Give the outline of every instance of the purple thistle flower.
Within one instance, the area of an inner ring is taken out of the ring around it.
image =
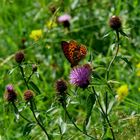
[[[67,21],[70,21],[71,17],[70,15],[66,14],[63,15],[58,17],[58,21],[59,23],[63,23]]]
[[[6,86],[6,91],[4,95],[5,100],[9,102],[13,102],[17,99],[17,95],[15,91],[14,90],[13,85],[10,84]]]
[[[6,86],[7,93],[8,92],[13,92],[14,91],[13,86],[14,85],[10,84]]]
[[[85,65],[77,67],[74,67],[70,73],[69,79],[70,77],[70,83],[80,87],[81,88],[85,89],[89,84],[92,71],[91,66],[89,64],[85,64]]]
[[[63,15],[58,17],[58,23],[62,23],[64,27],[69,29],[70,26],[70,22],[71,16],[67,14],[65,14]]]

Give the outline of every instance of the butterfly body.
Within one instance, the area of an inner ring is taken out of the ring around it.
[[[72,40],[70,42],[62,41],[61,44],[63,52],[68,61],[70,62],[72,67],[76,66],[77,64],[78,66],[79,61],[83,59],[86,55],[87,51],[86,47],[83,45],[79,45],[76,41]]]

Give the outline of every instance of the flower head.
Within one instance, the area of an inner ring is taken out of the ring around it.
[[[122,23],[119,17],[114,15],[114,16],[111,17],[109,21],[109,23],[110,27],[114,30],[119,30],[117,29],[121,28]]]
[[[38,65],[34,64],[32,66],[32,71],[35,72],[37,71],[37,66]]]
[[[67,90],[67,86],[66,82],[62,79],[60,79],[56,81],[56,89],[58,93],[63,93]]]
[[[16,53],[15,56],[15,60],[17,63],[21,63],[24,59],[25,57],[23,52],[21,51],[20,51]]]
[[[71,17],[70,15],[66,14],[63,15],[58,17],[58,22],[61,23],[65,22],[66,21],[70,21]]]
[[[89,85],[92,71],[91,66],[88,64],[84,64],[86,65],[74,67],[70,73],[70,77],[69,75],[70,79],[70,83],[80,87],[81,88],[85,89],[88,85]]]
[[[71,16],[67,14],[65,14],[63,15],[58,17],[58,23],[62,23],[64,27],[65,27],[69,28],[70,26],[70,24]]]
[[[34,30],[30,33],[29,37],[33,39],[35,40],[33,41],[36,41],[43,36],[43,33],[41,29],[37,29],[39,30]]]
[[[30,101],[33,97],[34,95],[32,91],[30,90],[26,90],[24,94],[24,97],[25,101]]]
[[[6,88],[7,92],[13,92],[14,90],[13,85],[11,84],[7,85]]]
[[[13,85],[10,84],[6,86],[6,93],[4,95],[5,100],[9,102],[13,102],[17,99],[17,95],[15,91],[14,90]]]
[[[67,91],[67,86],[66,82],[62,79],[60,79],[56,81],[56,88],[58,101],[63,104],[64,103],[65,103],[66,98],[67,94],[66,89]]]
[[[117,91],[117,96],[116,97],[118,101],[122,101],[128,94],[128,86],[125,84],[121,86],[117,89],[116,93]]]

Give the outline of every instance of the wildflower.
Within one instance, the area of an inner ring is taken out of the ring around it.
[[[111,17],[109,21],[109,25],[113,30],[117,30],[121,28],[122,24],[120,18],[119,17],[114,15],[114,16]]]
[[[25,57],[23,52],[21,51],[20,51],[16,53],[15,56],[15,60],[17,63],[21,63],[24,59]]]
[[[60,79],[56,81],[56,89],[57,93],[58,101],[64,105],[66,98],[67,93],[66,92],[67,88],[67,84],[66,83],[63,79]]]
[[[39,30],[33,30],[29,36],[31,38],[35,40],[33,41],[36,41],[43,36],[43,33],[41,29],[37,29]]]
[[[124,99],[128,94],[128,86],[125,84],[121,86],[117,89],[117,96],[116,97],[118,101],[120,101],[124,100]]]
[[[66,82],[62,79],[58,79],[60,80],[57,80],[56,84],[56,88],[57,92],[62,93],[63,93],[67,90],[67,86]]]
[[[32,71],[35,72],[37,71],[37,66],[38,65],[34,64],[32,66]]]
[[[17,95],[15,91],[14,90],[13,85],[10,84],[6,86],[6,92],[4,96],[5,100],[9,102],[13,102],[17,99]]]
[[[69,75],[70,79],[70,83],[80,87],[81,88],[85,89],[89,84],[90,83],[90,79],[92,71],[91,66],[88,64],[86,64],[82,66],[77,67],[79,66],[73,68],[71,72],[70,73],[70,77]]]
[[[69,28],[70,26],[70,24],[71,16],[67,14],[65,14],[63,15],[58,17],[58,23],[62,23],[64,27]]]
[[[24,97],[25,101],[30,101],[33,97],[34,95],[32,91],[30,90],[26,90],[24,94]]]
[[[11,84],[7,85],[6,88],[7,92],[13,92],[14,90],[13,85]]]

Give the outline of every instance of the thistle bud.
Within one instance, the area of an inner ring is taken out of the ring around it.
[[[26,101],[30,101],[33,97],[34,95],[32,91],[30,90],[26,90],[24,94],[24,100]]]
[[[59,79],[56,83],[56,89],[58,93],[63,93],[67,90],[67,86],[65,81],[63,79]]]
[[[51,5],[49,8],[49,10],[50,10],[52,14],[54,14],[56,10],[56,6],[55,5]]]
[[[9,102],[13,102],[17,99],[17,95],[13,88],[14,87],[10,84],[11,85],[7,85],[6,88],[6,92],[4,96],[5,100]]]
[[[114,16],[111,17],[109,21],[109,26],[114,30],[118,30],[120,27],[121,29],[122,23],[119,17],[114,15]]]
[[[71,16],[67,14],[65,14],[59,17],[58,18],[58,23],[62,23],[64,27],[69,29],[70,25]]]
[[[17,63],[21,63],[24,59],[25,57],[23,52],[21,51],[20,51],[16,53],[15,56],[15,60]]]
[[[35,72],[37,71],[37,66],[38,65],[34,64],[32,66],[32,71]]]
[[[6,88],[7,92],[13,92],[14,90],[13,85],[11,84],[7,85]]]
[[[56,83],[57,97],[59,102],[63,104],[65,103],[67,93],[66,92],[67,88],[67,84],[66,83],[63,79],[59,79],[59,81],[58,79]]]

